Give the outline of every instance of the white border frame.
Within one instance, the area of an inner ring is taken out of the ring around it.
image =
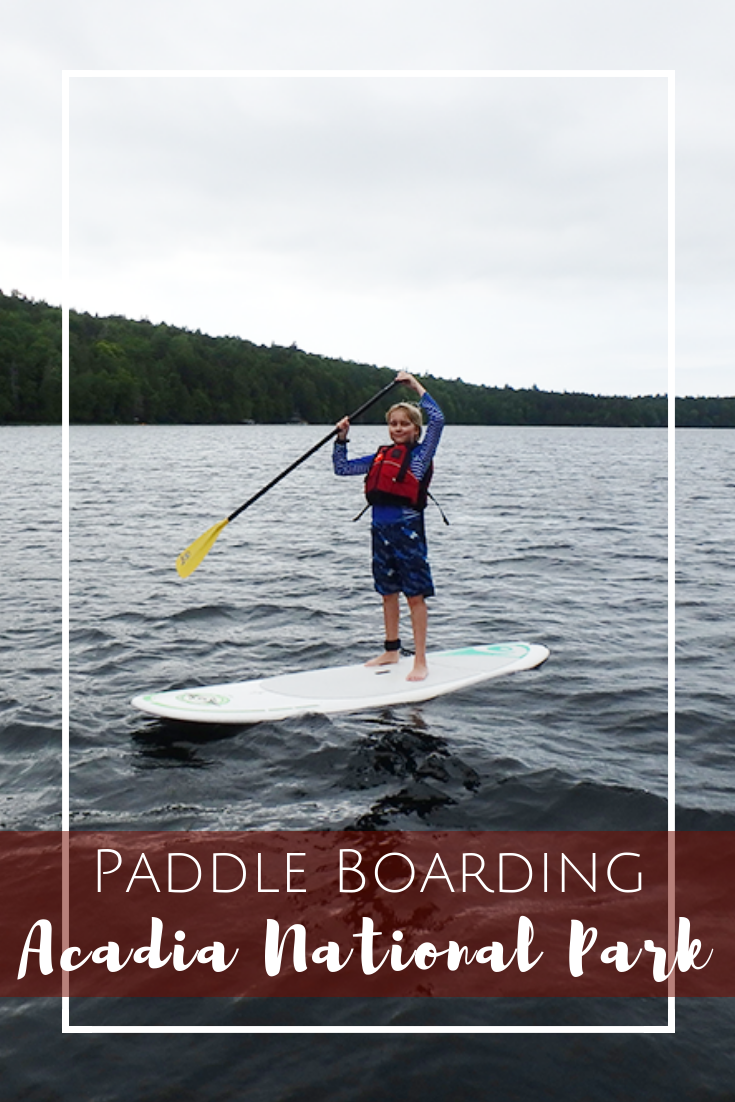
[[[69,725],[70,721],[69,660],[70,593],[69,578],[69,326],[70,292],[69,266],[70,224],[69,92],[71,80],[88,78],[315,79],[397,78],[416,79],[509,79],[642,78],[665,79],[667,83],[667,269],[668,495],[668,560],[667,593],[668,623],[668,799],[669,862],[668,866],[669,946],[675,946],[674,838],[675,822],[675,298],[675,70],[248,70],[62,70],[62,81],[62,577],[62,945],[69,944]],[[675,1033],[674,971],[668,984],[668,1017],[667,1026],[229,1026],[82,1026],[70,1024],[69,975],[62,973],[62,1033],[127,1034],[305,1034],[580,1034]]]

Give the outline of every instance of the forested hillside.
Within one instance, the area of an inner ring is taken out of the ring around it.
[[[388,381],[399,366],[383,368],[309,354],[295,347],[263,346],[235,337],[214,337],[169,325],[71,312],[70,321],[70,418],[73,423],[282,423],[294,420],[328,425],[363,402]],[[668,416],[665,396],[627,398],[476,385],[424,376],[424,381],[443,408],[449,424],[665,426]],[[20,296],[0,294],[0,422],[59,422],[61,409],[61,310]],[[735,398],[677,399],[677,421],[680,426],[735,427]],[[378,406],[365,417],[378,421],[382,415]]]
[[[24,422],[59,423],[61,418],[61,392],[62,374],[61,351],[61,310],[26,298],[16,292],[7,295],[0,293],[0,423],[20,423]]]
[[[71,382],[71,420],[81,422],[228,423],[252,420],[263,424],[298,420],[321,424],[331,423],[369,397],[392,378],[393,370],[308,354],[295,347],[265,347],[237,338],[213,338],[200,333],[116,317],[98,318],[84,314],[70,319]],[[556,424],[661,425],[666,423],[666,399],[597,398],[585,395],[478,386],[426,376],[425,380],[451,423],[482,424]]]

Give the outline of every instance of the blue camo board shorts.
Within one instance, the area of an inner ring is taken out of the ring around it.
[[[372,525],[372,566],[375,588],[381,596],[402,592],[408,597],[423,595],[427,597],[434,595],[434,588],[428,560],[423,515],[394,523],[382,525]]]

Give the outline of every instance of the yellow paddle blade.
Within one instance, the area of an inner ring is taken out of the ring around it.
[[[179,575],[183,578],[188,577],[201,563],[213,546],[222,529],[229,523],[229,517],[213,526],[191,544],[177,557],[176,568]]]

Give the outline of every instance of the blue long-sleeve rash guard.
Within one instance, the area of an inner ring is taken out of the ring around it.
[[[423,438],[413,450],[410,463],[410,469],[417,479],[421,480],[428,469],[438,446],[444,426],[444,415],[436,403],[426,391],[421,398],[419,404],[426,412],[428,421]],[[346,442],[335,441],[333,452],[333,465],[335,474],[341,476],[366,475],[377,453],[353,459],[348,458]],[[381,504],[372,506],[372,522],[375,526],[394,523],[412,517],[420,516],[419,512],[413,508],[394,505]]]

